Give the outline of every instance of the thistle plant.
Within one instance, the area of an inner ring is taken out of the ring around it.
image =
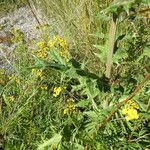
[[[119,1],[110,5],[101,11],[97,2],[93,1],[89,4],[85,1],[81,4],[77,6],[77,0],[68,5],[74,8],[72,11],[68,8],[66,11],[77,12],[82,8],[87,9],[88,16],[95,14],[92,10],[96,10],[96,14],[95,19],[101,18],[104,26],[105,30],[99,29],[98,22],[90,25],[96,26],[102,33],[93,30],[84,25],[81,29],[81,34],[74,35],[79,26],[76,26],[74,31],[71,24],[72,36],[68,37],[67,33],[62,34],[52,33],[44,36],[33,42],[35,47],[31,50],[26,43],[22,34],[18,30],[14,33],[15,41],[17,45],[13,55],[16,58],[13,63],[14,69],[9,73],[5,70],[0,70],[0,139],[0,146],[4,149],[21,150],[25,149],[52,150],[91,150],[104,150],[109,149],[113,150],[120,149],[149,149],[149,112],[150,108],[149,95],[149,82],[150,76],[148,63],[149,59],[148,38],[147,40],[148,29],[147,31],[148,22],[144,21],[140,13],[141,9],[145,8],[146,1],[134,1]],[[89,48],[94,51],[91,56],[88,50],[86,57],[78,56]],[[57,3],[52,3],[56,6],[67,7],[64,0]],[[80,37],[87,28],[88,32],[88,38],[83,35],[83,39]],[[107,26],[114,30],[112,34],[108,34]],[[94,56],[97,61],[98,68],[91,59]],[[67,22],[62,15],[61,21]],[[113,20],[115,28],[110,25]],[[89,5],[94,7],[89,11]],[[45,29],[51,31],[50,26]],[[89,39],[90,36],[94,37],[94,40]],[[104,5],[109,5],[107,0]],[[61,11],[58,11],[60,17]],[[108,64],[110,58],[111,64]],[[76,21],[74,25],[77,25]],[[78,54],[77,56],[75,50]]]

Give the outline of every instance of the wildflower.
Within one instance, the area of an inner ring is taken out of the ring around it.
[[[47,43],[42,41],[40,42],[38,42],[37,45],[40,49],[46,49],[47,47]]]
[[[42,90],[47,90],[48,88],[47,84],[43,84],[41,87]]]
[[[13,102],[15,98],[13,97],[15,96],[10,96],[8,97],[9,101]]]
[[[131,120],[140,118],[139,117],[139,115],[137,109],[139,109],[139,106],[136,104],[138,103],[136,103],[132,100],[128,101],[128,102],[122,110],[122,114],[125,115],[125,119],[128,121]]]
[[[55,42],[56,41],[59,41],[60,39],[60,37],[58,35],[54,37]]]
[[[76,112],[76,108],[74,104],[74,100],[72,99],[67,100],[67,103],[66,103],[64,111],[63,110],[64,115],[74,113]]]
[[[139,109],[139,108],[138,104],[133,101],[134,100],[129,100],[127,104],[128,105],[132,107],[132,108]]]
[[[11,80],[15,78],[15,76],[14,75],[10,75],[9,77],[8,75],[8,79]]]
[[[64,51],[60,51],[60,56],[65,57],[66,52]]]
[[[20,84],[20,80],[21,79],[17,78],[15,80],[17,84]]]
[[[36,50],[32,51],[32,53],[33,54],[40,58],[46,58],[48,54],[47,53],[46,51],[40,50]]]
[[[36,53],[37,57],[42,58],[46,58],[47,56],[47,52],[43,51],[39,50],[41,51],[37,51],[37,55]]]
[[[32,69],[32,73],[37,76],[42,77],[43,73],[42,70]]]
[[[58,36],[56,36],[54,37],[54,41],[56,41],[62,48],[66,49],[67,48],[67,44],[65,40],[62,38]]]
[[[60,87],[55,87],[53,91],[53,96],[55,97],[59,96],[62,91],[62,88]]]
[[[125,118],[127,121],[135,119],[138,119],[139,117],[139,115],[136,109],[130,108],[126,108],[122,109],[122,114],[126,115]]]
[[[54,48],[55,46],[55,44],[56,42],[52,40],[51,39],[48,43],[51,48]]]
[[[16,42],[23,42],[24,40],[24,33],[19,29],[15,28],[10,32],[13,34],[13,38],[10,40],[15,43]]]
[[[67,44],[65,40],[64,39],[60,39],[59,42],[60,46],[64,48],[65,50],[67,48]]]

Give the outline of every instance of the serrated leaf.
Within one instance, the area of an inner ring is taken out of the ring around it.
[[[104,62],[105,64],[107,57],[107,48],[108,50],[107,45],[93,45],[94,47],[100,50],[100,53],[94,53],[96,57],[97,56],[103,64]]]
[[[38,146],[37,150],[44,150],[44,148],[48,146],[57,148],[58,144],[61,142],[62,136],[59,134],[54,135],[51,139],[50,139],[46,141],[45,141],[41,144]]]
[[[122,49],[120,49],[114,54],[113,59],[113,63],[114,63],[118,64],[121,59],[124,59],[128,57],[128,56],[127,52]]]
[[[74,144],[74,149],[77,150],[84,150],[84,146],[81,145],[77,143]]]
[[[87,100],[80,100],[76,105],[76,107],[80,107],[84,108],[89,105],[89,103],[90,101],[86,99]]]

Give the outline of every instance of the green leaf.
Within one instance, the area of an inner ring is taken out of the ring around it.
[[[143,54],[141,55],[140,56],[137,60],[138,61],[139,61],[145,57],[146,57],[150,58],[150,51],[148,47],[147,46],[144,50]]]
[[[113,59],[113,63],[114,63],[118,64],[120,60],[121,61],[123,59],[127,58],[128,56],[127,52],[126,51],[122,49],[118,49],[118,51],[114,54]]]
[[[57,134],[55,135],[50,139],[46,141],[43,142],[43,143],[38,146],[37,150],[44,150],[45,147],[50,146],[52,148],[57,148],[57,147],[61,141],[62,137],[60,134]]]
[[[4,93],[2,96],[4,101],[6,105],[10,107],[10,104],[8,100],[5,95]]]
[[[105,39],[106,37],[106,35],[102,33],[97,33],[93,34],[90,34],[90,35],[98,38]]]
[[[150,4],[150,0],[142,0],[142,3],[146,4]]]
[[[124,1],[123,6],[124,10],[128,13],[126,14],[129,14],[129,9],[131,8],[134,1],[135,0],[130,0],[125,2]]]
[[[76,105],[76,107],[80,107],[84,108],[89,105],[90,101],[86,99],[87,100],[80,100]]]
[[[99,58],[102,63],[106,63],[107,57],[107,49],[108,49],[107,45],[93,45],[94,47],[100,50],[100,53],[94,53],[96,57],[97,56]]]
[[[52,50],[54,51],[50,51],[49,54],[51,56],[53,60],[61,64],[65,65],[66,63],[62,57],[58,54],[57,50]]]
[[[147,113],[140,113],[140,115],[147,119],[150,119],[150,112],[145,112]]]
[[[74,149],[77,150],[84,150],[84,146],[81,145],[77,143],[74,144]]]

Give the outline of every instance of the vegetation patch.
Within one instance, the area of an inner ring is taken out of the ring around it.
[[[17,28],[12,31],[13,37],[11,41],[16,44],[16,48],[12,53],[13,60],[12,64],[13,68],[11,72],[5,69],[0,69],[0,146],[2,149],[15,150],[35,149],[40,150],[127,150],[133,149],[150,150],[150,135],[149,131],[150,123],[150,103],[149,96],[150,76],[149,61],[150,57],[149,46],[148,31],[149,19],[147,16],[148,5],[147,1],[138,1],[131,0],[127,1],[120,1],[112,3],[107,1],[103,2],[106,7],[99,8],[99,1],[92,1],[90,6],[95,7],[90,9],[85,1],[78,3],[74,1],[70,4],[73,8],[65,7],[65,1],[58,2],[66,16],[68,11],[74,11],[78,14],[81,10],[80,7],[84,8],[88,13],[85,19],[89,19],[90,15],[93,15],[93,25],[91,19],[90,26],[87,30],[78,21],[78,17],[75,23],[62,28],[61,34],[54,31],[52,33],[52,27],[47,24],[43,24],[38,26],[40,32],[42,33],[38,41],[33,39],[33,49],[29,46],[25,39],[25,35]],[[57,17],[62,17],[60,22],[63,23],[62,27],[66,22],[66,18],[60,14],[59,9]],[[99,22],[95,23],[94,17],[103,21],[99,30]],[[71,21],[73,13],[69,12],[72,14],[68,17]],[[59,4],[52,1],[55,7]],[[65,12],[62,8],[69,8]]]

